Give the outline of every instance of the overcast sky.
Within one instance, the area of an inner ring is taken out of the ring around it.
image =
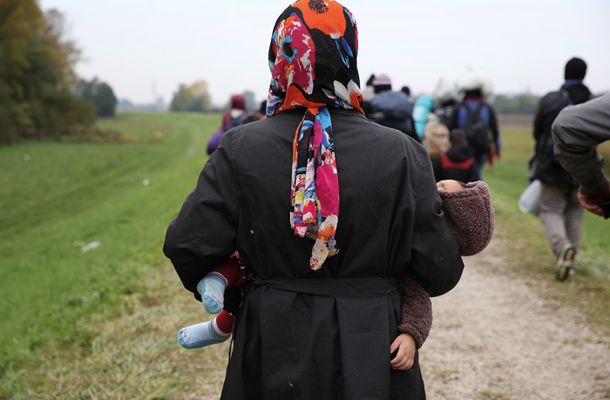
[[[588,70],[585,82],[594,93],[610,90],[610,0],[343,0],[342,4],[350,9],[358,22],[360,42],[358,63],[362,84],[373,73],[387,73],[392,79],[395,89],[407,84],[415,94],[432,93],[440,77],[454,80],[470,66],[478,69],[492,80],[495,93],[516,93],[529,91],[535,94],[543,94],[559,87],[563,80],[563,67],[570,57],[579,56],[587,62]],[[214,104],[225,104],[232,94],[250,90],[261,100],[265,99],[270,77],[266,57],[275,19],[291,1],[273,0],[39,0],[42,9],[56,8],[65,14],[69,29],[68,34],[83,51],[83,60],[77,66],[77,73],[88,80],[96,77],[110,84],[119,98],[147,104],[160,95],[168,103],[180,83],[190,84],[199,79],[206,79]]]

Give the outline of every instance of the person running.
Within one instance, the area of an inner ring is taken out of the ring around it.
[[[556,258],[556,278],[560,281],[564,281],[575,272],[575,260],[581,236],[583,212],[577,197],[579,184],[569,172],[565,170],[555,156],[553,138],[551,132],[553,123],[562,109],[569,105],[583,103],[591,99],[591,92],[583,83],[587,67],[586,63],[580,58],[572,58],[566,63],[564,74],[565,80],[560,89],[549,93],[542,97],[535,115],[533,134],[535,141],[534,154],[530,161],[530,180],[540,180],[541,184],[540,205],[539,217],[545,229],[548,243]]]

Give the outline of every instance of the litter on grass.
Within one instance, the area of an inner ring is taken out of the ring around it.
[[[86,252],[93,249],[100,247],[102,244],[102,242],[100,241],[93,241],[83,246],[81,249],[82,252]]]

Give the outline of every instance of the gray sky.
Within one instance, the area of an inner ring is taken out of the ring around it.
[[[396,89],[408,84],[414,94],[432,93],[440,76],[453,81],[470,66],[478,69],[492,80],[495,93],[519,93],[528,90],[536,94],[543,94],[559,87],[563,80],[563,67],[570,57],[579,56],[587,62],[588,70],[585,82],[594,93],[610,90],[610,0],[342,0],[342,4],[350,9],[357,20],[360,40],[358,63],[362,84],[374,73],[388,73]],[[190,84],[199,79],[207,80],[214,104],[225,104],[232,94],[251,90],[260,101],[266,97],[270,76],[267,64],[267,52],[275,19],[291,1],[281,0],[39,0],[42,9],[57,8],[67,16],[69,35],[83,51],[84,60],[77,65],[77,73],[87,79],[96,77],[110,84],[119,98],[139,103],[151,103],[155,94],[169,102],[180,83]]]

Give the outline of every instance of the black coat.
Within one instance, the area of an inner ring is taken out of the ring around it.
[[[437,170],[435,175],[438,180],[453,179],[465,183],[477,181],[480,179],[479,172],[474,159],[475,154],[473,149],[468,145],[457,145],[450,148],[442,155],[437,165]]]
[[[591,95],[587,87],[581,84],[575,84],[573,85],[564,85],[561,90],[547,93],[540,101],[535,117],[533,134],[535,141],[534,155],[530,161],[530,180],[538,179],[545,184],[550,185],[568,187],[576,187],[580,184],[564,169],[554,155],[553,140],[551,134],[552,125],[555,119],[561,110],[570,104],[578,104],[584,102],[589,99]]]
[[[220,146],[205,165],[196,188],[187,198],[178,216],[168,227],[164,251],[172,261],[185,287],[195,294],[198,280],[236,249],[257,277],[244,300],[234,328],[234,349],[228,366],[222,399],[425,399],[424,389],[418,362],[409,371],[395,371],[390,368],[390,344],[397,337],[400,320],[400,278],[407,272],[433,296],[444,294],[458,283],[463,267],[455,238],[445,222],[428,155],[423,147],[400,132],[373,123],[355,111],[331,110],[340,189],[340,206],[337,239],[338,254],[328,259],[319,271],[310,270],[309,260],[314,241],[294,235],[289,223],[292,145],[295,131],[304,114],[303,109],[281,113],[266,120],[237,127],[223,136]]]

